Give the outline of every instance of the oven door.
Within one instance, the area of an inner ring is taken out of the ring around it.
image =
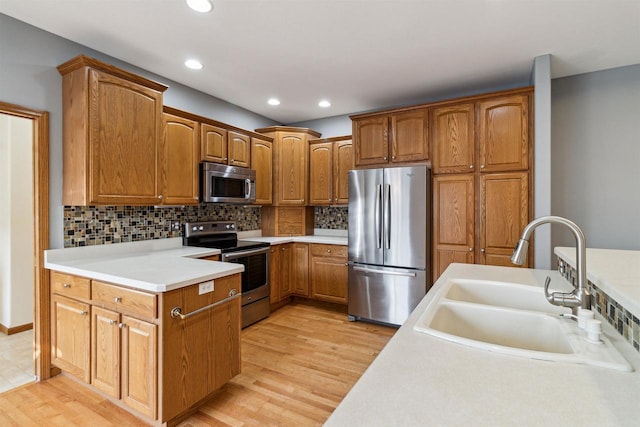
[[[242,304],[245,305],[266,297],[267,299],[270,295],[269,278],[269,247],[261,248],[222,254],[221,261],[226,262],[240,263],[244,265],[244,270],[242,273]]]

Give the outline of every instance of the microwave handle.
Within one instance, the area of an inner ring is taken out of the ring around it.
[[[251,180],[249,179],[245,179],[245,199],[250,199],[251,191]]]

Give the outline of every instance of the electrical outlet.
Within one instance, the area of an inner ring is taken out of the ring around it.
[[[173,222],[171,226],[173,230],[178,231],[180,230],[180,223],[178,222]]]

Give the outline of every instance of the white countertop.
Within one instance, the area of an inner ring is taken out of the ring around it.
[[[347,237],[335,236],[306,235],[308,236],[297,236],[275,237],[247,237],[240,240],[264,242],[274,245],[293,242],[310,243],[323,244],[344,245],[344,246],[348,245],[348,241]]]
[[[163,292],[241,272],[245,268],[240,264],[200,260],[196,258],[219,254],[218,249],[182,246],[182,238],[165,239],[50,250],[45,251],[45,268],[107,282],[153,292]]]
[[[452,264],[441,277],[371,365],[327,421],[326,426],[502,426],[506,425],[547,426],[563,425],[582,426],[637,426],[637,398],[640,394],[640,355],[604,321],[603,328],[607,336],[634,367],[635,372],[630,373],[578,364],[542,361],[495,353],[458,344],[415,331],[413,326],[438,290],[450,278],[498,280],[541,286],[549,274],[555,289],[571,289],[570,285],[555,271],[461,264]]]
[[[637,317],[640,317],[640,251],[604,249],[587,248],[586,259],[587,279],[614,299]],[[576,269],[576,260],[575,247],[556,247],[554,253]]]

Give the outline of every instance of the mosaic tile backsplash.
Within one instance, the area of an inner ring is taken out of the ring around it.
[[[260,207],[245,207],[240,205],[220,204],[203,204],[198,206],[172,207],[132,206],[90,206],[86,207],[72,206],[65,206],[63,222],[64,228],[64,247],[86,246],[176,237],[182,237],[181,223],[189,221],[222,220],[235,220],[239,231],[260,230]]]
[[[181,223],[189,221],[220,220],[235,220],[239,231],[259,230],[261,225],[260,207],[249,207],[227,204],[204,204],[197,206],[173,207],[134,206],[65,206],[63,223],[64,229],[64,247],[74,247],[178,237],[182,236]],[[348,209],[344,207],[315,207],[315,228],[346,230],[348,225]]]
[[[592,308],[596,310],[603,317],[633,346],[636,351],[640,352],[640,320],[616,301],[589,280],[587,286],[591,295],[592,303]],[[575,285],[577,275],[576,270],[560,258],[558,258],[558,266],[561,274],[571,283]]]
[[[317,206],[314,210],[314,214],[315,228],[323,229],[346,230],[348,229],[348,207]]]

